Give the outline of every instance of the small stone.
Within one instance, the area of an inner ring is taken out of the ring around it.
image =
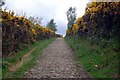
[[[37,63],[39,63],[39,60],[37,60]]]

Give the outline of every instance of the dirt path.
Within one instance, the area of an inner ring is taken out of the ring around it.
[[[10,65],[9,70],[12,72],[14,72],[19,68],[25,63],[31,60],[29,56],[36,48],[37,47],[34,48],[27,53],[22,57],[21,61],[14,65],[12,65],[8,63],[6,64]]]
[[[37,59],[37,65],[35,65],[33,69],[32,69],[28,72],[26,72],[26,76],[24,77],[35,78],[41,78],[41,77],[45,78],[49,77],[54,78],[85,78],[89,77],[87,75],[81,67],[80,66],[78,70],[76,64],[74,57],[74,54],[72,50],[66,43],[63,38],[58,38],[45,49],[44,50],[42,54],[42,57],[41,55],[38,61]]]

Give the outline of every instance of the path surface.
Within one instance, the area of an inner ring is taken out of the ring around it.
[[[66,43],[63,38],[57,38],[53,43],[49,44],[47,48],[43,50],[43,52],[39,59],[38,61],[37,59],[37,65],[35,65],[33,69],[32,69],[28,72],[27,72],[25,77],[34,78],[42,78],[40,77],[46,78],[50,78],[48,77],[53,78],[85,78],[89,77],[87,75],[81,67],[78,68],[80,69],[77,69],[76,62],[74,58],[74,54],[72,50]]]

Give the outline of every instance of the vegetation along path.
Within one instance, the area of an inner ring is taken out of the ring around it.
[[[76,62],[74,57],[74,53],[71,48],[67,45],[63,38],[57,38],[54,42],[49,45],[48,46],[45,50],[44,48],[43,54],[40,57],[38,61],[37,59],[37,63],[28,73],[27,71],[25,77],[34,78],[42,78],[40,77],[46,78],[50,78],[48,77],[55,78],[87,78],[88,76],[85,72],[80,66],[78,71],[77,67],[78,68],[76,65]]]

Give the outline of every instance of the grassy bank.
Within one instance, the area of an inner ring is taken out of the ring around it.
[[[115,40],[113,40],[109,41],[106,45],[106,42],[105,41],[97,42],[100,44],[93,44],[91,43],[96,43],[90,39],[81,38],[77,36],[72,37],[68,36],[69,37],[65,37],[66,42],[72,47],[75,52],[77,60],[79,61],[77,62],[80,62],[89,74],[95,78],[108,78],[117,77],[118,71],[118,58],[120,61],[120,57],[119,59],[118,56],[119,51],[115,50],[119,45]]]
[[[31,45],[30,45],[22,50],[18,52],[18,53],[13,56],[12,57],[3,59],[3,63],[2,72],[3,78],[9,78],[7,77],[12,78],[10,77],[15,78],[22,77],[26,71],[27,71],[34,66],[35,63],[38,57],[42,52],[43,49],[47,47],[47,45],[54,41],[55,39],[56,38],[52,38],[50,39],[42,40],[34,43]]]

